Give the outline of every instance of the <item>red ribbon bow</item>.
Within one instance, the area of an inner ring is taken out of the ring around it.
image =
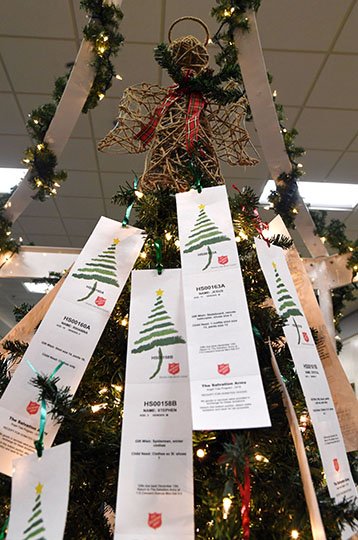
[[[198,140],[200,121],[200,115],[205,105],[205,101],[201,93],[197,92],[190,92],[185,88],[180,88],[178,84],[169,88],[167,95],[164,101],[161,105],[157,106],[148,123],[135,135],[134,139],[140,139],[145,146],[153,139],[155,132],[160,120],[166,112],[172,105],[185,94],[189,95],[188,109],[187,109],[185,125],[185,133],[186,147],[188,152],[191,153],[194,151],[195,144]]]

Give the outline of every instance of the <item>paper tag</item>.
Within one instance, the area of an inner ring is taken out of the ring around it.
[[[143,244],[144,238],[141,230],[131,227],[124,228],[118,222],[102,217],[61,288],[34,336],[19,366],[0,400],[0,471],[11,476],[13,458],[32,453],[38,432],[40,409],[38,401],[38,391],[29,381],[36,375],[28,362],[40,373],[51,374],[60,361],[64,363],[56,375],[60,380],[58,386],[69,386],[71,393],[75,393],[94,350]],[[47,447],[52,444],[60,425],[48,418],[47,422],[44,442]]]
[[[194,540],[192,446],[192,432],[185,329],[180,269],[165,270],[159,277],[157,270],[132,271],[132,284],[124,408],[115,531],[115,540],[150,540],[155,539]]]
[[[177,204],[184,293],[193,420],[193,429],[235,429],[271,426],[262,383],[249,314],[225,186],[203,189],[200,194],[194,191],[177,194]]]
[[[69,495],[70,473],[70,443],[68,442],[45,451],[39,460],[36,453],[14,461],[14,469],[12,483],[10,519],[6,540],[33,539],[41,539],[62,540],[65,528]]]
[[[304,394],[317,441],[326,477],[327,485],[330,495],[339,502],[356,496],[356,489],[351,474],[350,469],[338,420],[325,373],[308,324],[301,305],[288,268],[283,250],[276,246],[269,246],[263,241],[256,238],[257,255],[277,311],[283,317],[287,319],[284,331]]]

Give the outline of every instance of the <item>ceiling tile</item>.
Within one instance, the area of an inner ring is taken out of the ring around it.
[[[98,157],[101,171],[108,172],[127,172],[132,175],[131,171],[134,170],[137,175],[141,175],[144,168],[144,162],[146,153],[136,154],[125,154],[105,152],[98,152]]]
[[[110,199],[118,190],[119,186],[126,186],[127,181],[131,185],[133,184],[134,176],[132,172],[128,173],[101,173],[103,189],[104,191],[104,195],[106,199]]]
[[[324,181],[328,173],[332,167],[336,162],[342,153],[338,151],[334,152],[330,151],[308,150],[306,154],[298,159],[302,163],[305,174],[301,180],[320,181]]]
[[[92,232],[98,220],[99,219],[87,219],[69,218],[65,218],[64,221],[67,230],[71,241],[73,237],[79,236],[88,238]]]
[[[112,219],[120,221],[124,218],[126,207],[119,205],[111,203],[111,199],[107,199],[105,200],[106,206],[106,216]],[[131,216],[130,222],[131,224],[135,221],[134,216],[134,211],[132,211]]]
[[[125,88],[144,82],[155,84],[157,83],[159,66],[154,59],[153,53],[154,45],[142,44],[126,44],[120,51],[118,55],[113,61],[116,73],[121,74],[123,81],[114,80],[111,88],[107,95],[110,97],[121,97]]]
[[[86,243],[88,239],[88,236],[74,236],[76,237],[71,237],[71,243],[72,247],[80,248],[82,249]]]
[[[120,30],[125,37],[125,41],[146,42],[156,43],[160,41],[160,32],[161,14],[162,0],[147,0],[140,3],[140,17],[141,21],[150,21],[150,24],[140,24],[136,23],[139,15],[138,10],[138,3],[134,2],[131,0],[124,0],[121,7],[124,17],[121,23]]]
[[[78,197],[74,198],[62,197],[57,197],[56,202],[59,211],[62,218],[99,218],[105,211],[105,209],[102,198],[82,198]]]
[[[348,149],[348,151],[358,151],[358,131],[357,134],[355,138],[352,143]]]
[[[24,155],[25,150],[31,143],[31,139],[27,136],[18,136],[0,135],[0,167],[15,167],[23,166],[21,161]]]
[[[317,53],[276,52],[268,51],[264,51],[264,55],[267,69],[269,73],[273,75],[272,89],[277,91],[278,95],[278,102],[284,105],[299,106],[303,104],[308,91],[314,80],[316,73],[323,61],[325,55]]]
[[[63,235],[43,234],[31,234],[29,237],[31,242],[35,245],[40,246],[63,247],[73,247],[67,236]]]
[[[99,177],[97,172],[77,171],[67,170],[68,176],[66,180],[62,185],[58,193],[63,197],[101,197],[102,195],[100,185]]]
[[[7,134],[26,135],[26,130],[23,119],[21,115],[18,107],[16,103],[15,99],[12,94],[2,94],[0,101],[0,119],[1,117],[0,129],[2,134]]]
[[[358,5],[356,5],[346,22],[335,45],[334,51],[345,52],[353,52],[358,53],[357,27],[358,29]]]
[[[10,92],[11,90],[10,84],[9,84],[7,76],[5,71],[1,63],[0,64],[0,92]]]
[[[357,208],[353,211],[352,211],[350,215],[346,218],[345,223],[346,227],[349,229],[357,229],[358,217],[358,208]],[[349,237],[353,240],[355,240],[357,237],[358,239],[358,235],[356,236]],[[358,200],[357,203],[358,205]]]
[[[88,139],[75,139],[71,138],[68,142],[62,154],[59,159],[59,166],[60,168],[80,170],[85,171],[85,170],[92,171],[96,170],[97,166],[94,146],[92,140]]]
[[[3,57],[5,63],[15,90],[19,92],[48,93],[52,92],[54,85],[54,80],[66,72],[66,63],[74,61],[77,52],[77,48],[75,42],[69,41],[45,40],[16,38],[0,38],[0,45]]]
[[[298,144],[302,144],[305,148],[337,150],[344,150],[356,131],[358,123],[358,112],[330,110],[328,109],[315,109],[305,109],[299,119],[296,126],[299,133],[297,140]]]
[[[346,152],[342,157],[334,168],[329,175],[329,179],[335,180],[335,181],[351,183],[357,181],[358,161],[358,152]]]
[[[59,218],[58,212],[53,199],[52,199],[47,199],[43,202],[37,200],[33,200],[26,209],[22,215],[30,217],[52,217]]]
[[[194,2],[191,0],[168,0],[166,3],[166,18],[164,41],[168,41],[168,32],[169,28],[174,21],[179,18],[188,15],[198,17],[209,27],[210,35],[212,35],[217,31],[219,26],[215,19],[209,15],[212,5],[206,0],[197,0]],[[183,21],[174,28],[173,33],[173,40],[181,36],[190,34],[195,36],[202,41],[204,40],[205,33],[197,23],[190,21]]]
[[[308,101],[308,106],[347,108],[357,109],[358,79],[358,56],[354,55],[333,55],[329,56],[328,60],[318,80]]]
[[[334,0],[302,0],[295,2],[284,0],[265,0],[258,12],[258,25],[262,44],[264,48],[294,50],[310,50],[315,51],[328,49],[338,29],[342,18],[351,4],[351,0],[342,0],[338,2]]]
[[[46,234],[53,235],[65,235],[66,232],[59,218],[35,217],[25,216],[21,216],[19,219],[20,223],[24,230],[31,240],[31,234],[43,234],[46,230]]]
[[[114,99],[110,98],[109,99],[105,99],[99,103],[98,107],[91,112],[91,116],[93,121],[93,126],[95,135],[98,140],[102,139],[107,135],[109,131],[113,129],[118,115],[118,108],[119,98]]]
[[[69,38],[73,37],[73,29],[70,14],[69,3],[62,0],[53,0],[50,2],[47,0],[16,0],[2,0],[1,4],[2,12],[2,16],[0,19],[0,34],[19,36],[35,36],[56,38]]]

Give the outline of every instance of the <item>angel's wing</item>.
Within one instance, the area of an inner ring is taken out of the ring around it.
[[[247,100],[243,97],[238,102],[227,105],[219,105],[209,102],[205,110],[207,118],[210,124],[212,140],[215,145],[218,157],[231,165],[244,165],[249,166],[257,164],[259,160],[249,156],[246,149],[251,148],[258,157],[258,154],[251,142],[249,135],[244,125],[246,112]]]
[[[125,90],[122,98],[119,104],[119,113],[116,126],[99,142],[98,147],[99,151],[106,151],[127,153],[139,153],[148,150],[140,139],[136,139],[135,136],[145,124],[146,125],[157,106],[164,101],[166,94],[166,89],[158,86],[142,83],[142,84],[130,87]]]

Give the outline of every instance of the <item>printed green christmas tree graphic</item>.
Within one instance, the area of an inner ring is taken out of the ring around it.
[[[39,483],[35,488],[36,494],[35,503],[32,509],[32,515],[28,520],[28,524],[27,528],[23,531],[23,540],[46,540],[44,535],[45,529],[42,517],[41,496],[43,488],[43,484]]]
[[[206,270],[211,264],[213,254],[209,245],[231,240],[226,236],[225,236],[208,216],[205,210],[205,205],[201,203],[198,207],[200,211],[195,224],[188,238],[188,240],[184,247],[184,253],[192,252],[206,246],[208,253],[208,260],[202,271]]]
[[[119,287],[117,280],[115,251],[117,246],[120,242],[118,238],[115,238],[109,247],[96,257],[92,258],[90,262],[86,263],[84,267],[78,269],[76,273],[72,274],[72,277],[88,280],[95,280],[93,286],[88,295],[77,300],[79,302],[88,299],[97,289],[98,282],[100,282]]]
[[[294,317],[297,316],[303,316],[303,315],[295,303],[278,272],[276,263],[272,261],[272,267],[273,265],[275,275],[277,291],[278,294],[279,310],[281,317],[288,319],[291,316],[296,329],[298,334],[298,345],[301,339],[298,325]]]
[[[157,367],[155,371],[149,379],[153,379],[160,371],[163,361],[163,356],[161,347],[174,344],[185,343],[185,340],[180,336],[175,328],[173,323],[165,308],[162,297],[164,292],[161,288],[156,291],[157,298],[153,308],[150,313],[147,322],[143,323],[143,329],[138,333],[142,336],[133,343],[138,346],[132,350],[131,353],[139,353],[150,350],[158,346],[159,348],[159,359]]]

